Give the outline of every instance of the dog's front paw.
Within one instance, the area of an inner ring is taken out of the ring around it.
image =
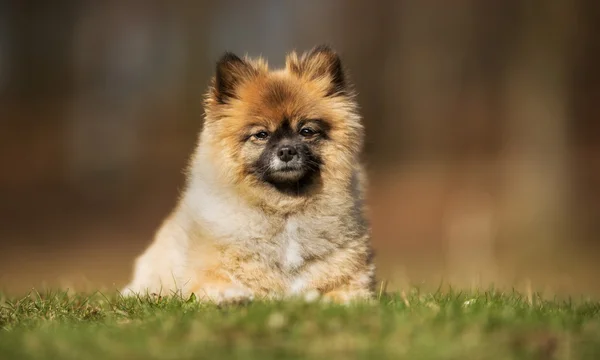
[[[138,293],[131,289],[132,288],[126,287],[128,288],[124,288],[118,293],[124,298],[136,296]]]
[[[335,290],[328,292],[323,295],[323,301],[333,303],[344,305],[348,305],[359,302],[364,303],[369,303],[373,301],[373,297],[371,292],[367,290],[347,290]]]
[[[254,299],[254,295],[252,291],[244,287],[234,284],[229,284],[220,283],[216,284],[206,284],[194,292],[197,298],[201,301],[205,301],[212,302],[216,304],[237,304],[249,302]]]

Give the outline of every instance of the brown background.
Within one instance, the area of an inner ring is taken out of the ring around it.
[[[543,290],[550,293],[599,295],[600,264],[600,80],[599,5],[595,0],[479,1],[475,0],[325,1],[269,1],[246,2],[154,1],[8,1],[0,2],[0,288],[14,293],[45,285],[87,290],[120,287],[130,274],[133,258],[147,245],[160,221],[173,206],[182,183],[182,170],[194,145],[202,116],[201,99],[218,56],[226,50],[267,57],[273,66],[282,66],[285,52],[295,48],[301,52],[323,42],[332,44],[341,54],[357,88],[368,134],[366,153],[371,178],[370,197],[374,237],[381,277],[390,280],[390,289],[415,284],[435,288],[442,282],[463,287],[474,285]]]

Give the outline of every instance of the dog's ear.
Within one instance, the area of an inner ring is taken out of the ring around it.
[[[321,81],[327,81],[328,85],[327,89],[326,96],[337,96],[346,94],[348,89],[346,77],[339,55],[328,45],[320,45],[305,53],[299,59],[295,52],[290,53],[286,59],[286,67],[288,71],[302,77],[306,77],[312,80]]]
[[[255,76],[258,74],[258,70],[249,62],[240,58],[231,52],[227,52],[218,60],[216,67],[216,73],[214,79],[212,93],[217,103],[221,104],[225,104],[231,99],[236,97],[236,90],[239,84],[246,80]]]

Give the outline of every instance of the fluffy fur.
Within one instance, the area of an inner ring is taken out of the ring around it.
[[[216,73],[205,99],[205,123],[188,169],[187,184],[176,207],[159,229],[152,244],[136,261],[133,280],[122,292],[127,295],[142,292],[177,291],[186,296],[194,292],[198,299],[217,302],[318,295],[337,302],[370,298],[373,292],[374,270],[368,224],[364,215],[363,192],[365,178],[359,160],[363,139],[363,128],[353,93],[348,84],[338,55],[330,47],[320,46],[300,56],[293,52],[287,56],[285,68],[271,71],[263,59],[241,59],[227,52],[217,64]],[[283,155],[291,147],[294,157]]]

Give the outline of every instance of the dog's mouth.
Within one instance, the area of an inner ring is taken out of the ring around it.
[[[296,163],[290,163],[278,167],[272,170],[275,172],[304,172],[305,170],[302,164]]]
[[[275,158],[271,160],[268,166],[261,171],[260,166],[255,167],[255,173],[262,181],[278,190],[282,193],[292,196],[304,196],[313,188],[315,184],[319,183],[321,165],[319,159],[309,159],[301,158],[286,162],[281,161]]]
[[[273,182],[294,182],[299,180],[306,175],[307,171],[301,166],[295,165],[287,165],[281,167],[277,169],[272,170],[267,174],[270,181]]]
[[[269,184],[282,193],[291,196],[303,196],[312,189],[318,178],[318,170],[307,167],[302,164],[296,164],[292,163],[279,166],[273,170],[273,168],[263,176],[263,181]]]
[[[284,168],[270,173],[263,180],[279,191],[280,193],[295,197],[300,196],[304,196],[313,189],[319,178],[318,173],[302,169]]]

